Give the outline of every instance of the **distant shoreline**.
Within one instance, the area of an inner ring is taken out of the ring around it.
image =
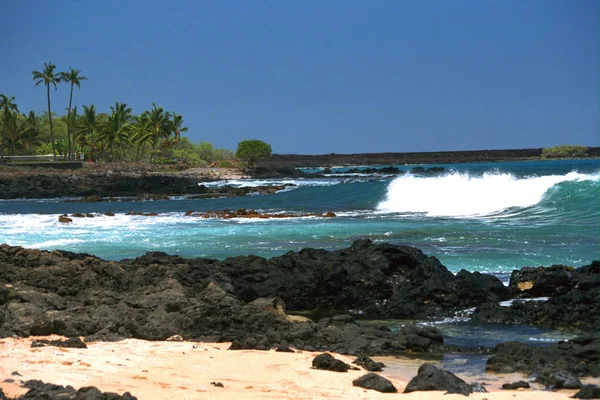
[[[323,167],[359,165],[390,165],[413,164],[440,164],[455,163],[517,161],[543,160],[541,155],[543,148],[528,149],[481,150],[465,151],[415,152],[358,153],[354,154],[338,154],[334,153],[315,155],[287,154],[272,154],[269,158],[257,160],[257,166],[271,168],[287,167],[291,168],[306,167]],[[600,147],[589,147],[587,155],[584,159],[600,158]],[[547,160],[558,159],[569,159],[567,158],[553,158]]]

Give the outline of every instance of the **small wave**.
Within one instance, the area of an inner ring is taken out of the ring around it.
[[[253,180],[248,179],[236,180],[225,180],[210,182],[199,182],[198,185],[203,185],[207,187],[220,187],[224,186],[241,187],[281,186],[286,185],[293,185],[283,190],[292,190],[298,187],[324,187],[333,186],[341,184],[361,182],[376,180],[382,180],[387,177],[380,175],[359,174],[353,175],[347,174],[333,175],[333,174],[324,178],[305,179],[301,178],[297,179],[275,179]]]
[[[340,183],[340,180],[324,179],[273,179],[257,180],[244,179],[240,180],[225,180],[210,182],[200,182],[197,184],[209,187],[220,187],[224,186],[241,187],[279,186],[290,184],[297,186],[332,186]]]
[[[495,215],[509,209],[530,207],[539,203],[544,197],[547,191],[557,184],[567,181],[578,182],[600,180],[600,174],[584,174],[573,172],[563,175],[536,176],[523,178],[518,178],[509,173],[486,173],[481,176],[472,176],[462,173],[455,172],[438,177],[431,177],[427,178],[410,175],[406,175],[395,178],[389,185],[385,199],[377,205],[378,210],[389,212],[405,212],[422,213],[427,216],[442,217],[477,217]]]
[[[83,243],[85,241],[81,239],[69,238],[65,238],[63,239],[48,240],[42,242],[34,243],[27,245],[24,247],[43,249],[60,247],[61,246],[66,246],[79,243]]]

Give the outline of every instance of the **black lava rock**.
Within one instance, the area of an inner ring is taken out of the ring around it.
[[[22,385],[30,390],[19,398],[19,400],[34,399],[53,399],[76,400],[82,399],[107,400],[138,400],[127,391],[121,395],[111,392],[102,392],[94,386],[87,387],[83,387],[77,390],[70,386],[64,386],[47,383],[37,380],[29,380]]]
[[[353,361],[353,363],[363,367],[366,370],[372,372],[377,372],[381,371],[385,367],[385,363],[377,362],[366,356],[361,356],[359,357]]]
[[[439,391],[445,391],[448,393],[455,393],[467,396],[473,391],[470,385],[465,382],[452,373],[444,370],[439,369],[430,363],[425,363],[419,367],[417,376],[416,376],[410,380],[403,393],[408,393],[416,391],[430,391],[434,390]]]
[[[324,353],[317,356],[313,359],[312,364],[313,368],[338,372],[348,372],[349,366],[345,363],[340,360],[336,359],[328,353]]]
[[[559,371],[552,374],[548,377],[544,379],[544,385],[545,385],[554,389],[580,389],[584,386],[581,381],[569,371]]]
[[[31,344],[31,348],[50,346],[68,348],[87,348],[87,346],[80,338],[76,337],[72,337],[65,340],[53,340],[41,339],[33,340]]]
[[[396,393],[397,391],[396,387],[386,378],[374,373],[370,373],[353,380],[353,386],[363,387],[362,388],[374,390],[385,393]]]
[[[516,382],[510,383],[506,383],[502,385],[502,389],[507,390],[514,390],[523,388],[524,389],[530,389],[530,386],[528,382],[524,381],[518,381]]]
[[[599,399],[600,397],[600,389],[598,386],[594,385],[584,385],[579,392],[575,393],[572,397],[573,398],[588,399]]]

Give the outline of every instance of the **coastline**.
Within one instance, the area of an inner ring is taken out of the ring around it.
[[[98,385],[99,389],[155,399],[154,390],[174,390],[162,398],[167,398],[196,398],[204,392],[210,398],[382,398],[381,394],[352,387],[353,380],[368,373],[364,371],[335,372],[311,370],[312,358],[328,351],[347,364],[357,356],[383,357],[385,363],[395,365],[382,371],[402,393],[425,360],[415,361],[414,357],[453,354],[487,354],[485,381],[468,375],[462,385],[488,382],[493,391],[496,383],[515,383],[487,378],[496,374],[506,374],[521,381],[535,372],[538,376],[530,391],[500,391],[490,398],[509,399],[521,394],[528,399],[568,398],[572,390],[549,394],[541,388],[574,388],[598,379],[597,352],[598,339],[592,324],[600,313],[595,312],[600,262],[574,270],[570,267],[516,270],[507,289],[493,276],[465,272],[453,276],[434,258],[423,255],[418,249],[360,240],[347,249],[334,252],[307,249],[269,260],[252,257],[239,257],[223,262],[206,259],[185,259],[155,251],[133,260],[107,262],[89,255],[58,251],[38,251],[0,244],[0,309],[3,321],[0,325],[0,376],[15,380],[0,384],[9,394],[20,395],[20,382],[38,379],[51,384],[81,386]],[[400,293],[398,297],[382,298],[391,313],[380,317],[396,318],[412,308],[415,320],[444,311],[440,316],[454,315],[454,311],[483,304],[474,311],[472,321],[511,324],[530,313],[542,322],[550,316],[567,311],[557,323],[572,326],[573,321],[589,320],[588,334],[546,347],[544,351],[526,344],[504,342],[492,349],[474,348],[466,352],[445,343],[441,332],[432,326],[405,325],[396,332],[381,324],[362,324],[346,313],[314,320],[294,314],[294,310],[323,308],[323,304],[346,304],[341,309],[375,310],[366,301],[374,301],[392,275],[399,283],[387,294]],[[32,348],[32,341],[42,335],[57,335],[85,340],[89,348],[67,348],[67,342]],[[545,303],[523,302],[499,311],[497,300],[531,297],[530,290],[553,297]],[[406,398],[434,399],[441,394],[422,387]],[[574,278],[566,287],[552,284],[567,274]],[[554,376],[567,376],[578,385],[564,385]],[[353,276],[342,280],[342,269],[352,265]],[[295,353],[279,353],[272,349],[295,348]],[[388,275],[374,276],[373,263],[377,259],[376,268]],[[489,398],[489,393],[473,393],[475,399]],[[455,293],[458,297],[437,296],[441,293]],[[438,382],[434,388],[452,389]],[[370,286],[361,288],[359,282],[371,282]],[[220,381],[225,387],[207,386]],[[328,274],[329,280],[317,279]],[[417,299],[409,293],[420,293]]]
[[[129,339],[117,342],[90,342],[87,349],[49,347],[31,348],[31,342],[41,337],[30,337],[22,339],[8,338],[0,339],[0,353],[7,355],[0,364],[0,376],[13,378],[14,382],[0,381],[0,387],[9,398],[23,395],[28,390],[19,386],[19,382],[34,379],[61,385],[75,387],[96,386],[102,391],[120,393],[128,392],[140,399],[257,399],[387,399],[391,397],[432,400],[444,395],[444,399],[465,399],[461,394],[445,394],[441,391],[421,391],[403,394],[409,378],[415,375],[419,364],[416,360],[402,364],[401,373],[408,379],[399,379],[398,369],[392,374],[388,368],[379,374],[390,380],[398,390],[398,394],[386,394],[353,386],[352,381],[368,372],[351,370],[344,373],[311,369],[311,361],[319,352],[306,351],[290,353],[250,350],[227,350],[231,343],[214,343],[159,341],[148,341]],[[469,398],[478,400],[533,399],[568,399],[577,390],[562,390],[558,392],[523,390],[499,390],[489,386],[490,392],[470,394]],[[334,353],[334,357],[350,364],[355,358]],[[221,382],[223,387],[214,386],[211,382]],[[43,337],[55,341],[59,336]],[[16,371],[20,375],[10,375]]]
[[[259,159],[256,163],[258,167],[278,168],[322,167],[345,166],[404,165],[435,164],[496,162],[513,161],[542,161],[542,148],[527,149],[480,150],[466,151],[415,152],[360,153],[354,154],[338,154],[334,153],[313,155],[291,154],[272,154],[269,158]],[[589,159],[600,158],[600,147],[588,147],[588,156],[581,159]],[[570,158],[553,158],[549,160],[572,159]]]
[[[160,388],[151,390],[173,389],[173,384],[162,379],[169,376],[173,382],[185,375],[182,392],[167,394],[164,398],[198,398],[197,392],[190,394],[188,389],[205,375],[209,377],[208,388],[194,386],[194,390],[206,390],[206,397],[241,398],[270,398],[288,396],[283,398],[379,398],[380,394],[355,388],[344,379],[344,387],[328,386],[334,377],[351,375],[314,371],[328,379],[317,387],[312,386],[316,379],[304,369],[310,367],[310,358],[325,351],[392,357],[421,350],[425,338],[432,351],[442,356],[457,350],[436,344],[442,334],[436,329],[401,329],[397,332],[374,325],[366,326],[344,314],[312,322],[298,317],[293,312],[325,307],[341,310],[367,310],[371,318],[383,317],[402,318],[408,309],[415,319],[476,307],[474,323],[528,324],[572,326],[585,322],[584,330],[595,337],[583,337],[548,349],[554,352],[572,346],[565,358],[586,353],[599,341],[593,325],[597,319],[598,295],[592,289],[598,286],[599,262],[576,269],[568,266],[514,270],[508,289],[487,275],[468,272],[452,276],[437,262],[423,258],[418,249],[359,240],[348,249],[339,251],[339,257],[313,246],[277,259],[238,255],[226,263],[215,260],[187,259],[155,251],[138,258],[117,262],[108,262],[87,254],[56,250],[48,252],[0,245],[0,284],[1,345],[23,340],[23,365],[29,363],[40,368],[40,375],[25,375],[15,380],[40,379],[50,383],[80,385],[72,376],[95,374],[90,366],[105,356],[109,370],[97,369],[100,390],[137,393],[133,388],[146,389],[149,380]],[[46,335],[51,333],[83,337],[92,348],[102,348],[105,354],[88,361],[82,357],[85,351],[58,348],[32,349],[28,346],[35,335]],[[138,374],[130,377],[133,381],[113,389],[103,386],[108,382],[121,382],[117,367],[126,366],[128,361],[118,357],[138,354],[145,366],[158,362],[157,371],[174,360],[176,371],[162,371],[152,378]],[[209,372],[198,368],[218,359],[215,354],[189,362],[190,350],[174,345],[207,347],[218,341],[212,349],[228,346],[231,340],[242,342],[242,350],[230,352]],[[415,359],[384,371],[401,392],[416,372]],[[162,182],[170,182],[179,174],[193,180],[192,174],[212,174],[211,179],[237,179],[237,175],[216,175],[209,170],[175,172],[145,172],[134,178],[146,182],[156,175],[167,176]],[[540,383],[532,383],[534,390],[518,391],[500,391],[491,397],[511,394],[510,398],[551,398]],[[287,344],[307,355],[300,370],[284,355],[267,349]],[[597,376],[598,362],[590,357],[584,360],[589,371],[577,370],[580,363],[565,359],[565,364],[587,384],[590,371]],[[240,377],[234,392],[226,391],[228,377],[210,375],[220,367]],[[517,368],[521,361],[513,358],[497,368]],[[548,301],[538,304],[526,300],[536,296],[549,297]],[[500,307],[498,301],[518,300],[517,306]],[[164,342],[173,335],[181,335],[186,342]],[[539,370],[534,366],[518,375],[516,380]],[[405,395],[409,398],[428,398],[429,392]],[[276,357],[265,365],[257,362],[265,355]],[[156,351],[173,348],[179,353],[162,355]],[[264,377],[254,378],[254,371],[272,371]],[[557,367],[546,372],[546,379],[565,367]],[[254,362],[250,365],[240,362],[247,353]],[[575,390],[551,393],[566,398]],[[521,348],[511,348],[505,354],[519,355]],[[78,356],[74,361],[63,358],[68,352]],[[372,267],[387,275],[375,278]],[[214,387],[210,382],[223,382],[226,388]],[[490,398],[487,393],[471,395],[475,398]],[[48,369],[57,374],[56,380],[49,378]],[[382,296],[381,302],[368,303],[377,296]],[[199,186],[182,182],[180,188]],[[348,363],[353,359],[335,354]],[[282,372],[283,378],[275,378],[275,372]],[[12,378],[10,370],[1,373]],[[392,277],[393,287],[386,286]],[[3,348],[3,354],[14,354]]]

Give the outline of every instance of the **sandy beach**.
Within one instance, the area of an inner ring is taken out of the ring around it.
[[[385,394],[352,386],[353,380],[367,373],[363,370],[341,373],[311,369],[311,362],[318,352],[305,352],[288,353],[247,350],[227,351],[230,343],[205,343],[162,341],[154,342],[130,339],[117,342],[102,342],[88,343],[87,349],[49,347],[31,348],[31,343],[35,338],[5,338],[0,340],[0,386],[8,397],[23,395],[27,390],[19,386],[21,380],[39,379],[45,382],[76,387],[95,386],[101,390],[122,394],[127,391],[139,399],[362,399],[404,398],[410,400],[440,398],[444,392],[417,392],[402,394],[408,379],[397,379],[385,371],[381,374],[391,380],[398,390],[399,394]],[[501,391],[486,393],[473,393],[469,399],[566,399],[576,391],[547,392],[546,391]],[[411,369],[416,373],[419,362],[407,363],[405,374],[391,374],[409,376]],[[463,395],[444,395],[444,400],[465,399]],[[338,355],[333,355],[349,364],[354,358]],[[213,386],[213,382],[221,382],[223,387]],[[61,339],[57,335],[45,339]]]

